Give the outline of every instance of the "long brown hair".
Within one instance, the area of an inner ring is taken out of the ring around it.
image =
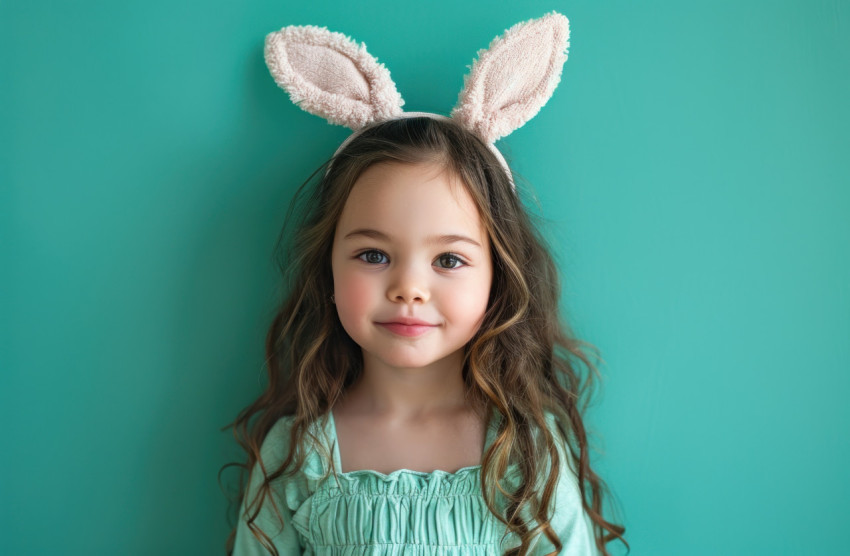
[[[570,466],[576,470],[583,506],[592,521],[596,544],[602,554],[608,556],[607,543],[617,538],[627,546],[623,527],[605,519],[602,514],[608,488],[591,467],[588,440],[583,419],[598,372],[590,357],[598,358],[598,349],[574,337],[557,311],[560,288],[557,269],[541,237],[495,155],[482,140],[453,121],[416,117],[372,124],[318,171],[323,173],[314,187],[309,187],[312,177],[299,188],[286,220],[296,228],[291,235],[282,232],[278,247],[288,238],[279,261],[287,295],[272,322],[266,340],[268,384],[264,392],[227,426],[248,456],[245,464],[230,463],[241,468],[238,504],[246,494],[244,475],[256,467],[267,432],[282,416],[292,416],[289,453],[277,470],[263,470],[264,480],[254,500],[246,501],[249,510],[248,527],[272,553],[277,554],[268,537],[253,523],[278,476],[294,474],[304,463],[303,450],[296,449],[307,436],[319,443],[310,430],[311,423],[326,417],[348,386],[354,383],[362,372],[362,352],[342,328],[330,298],[333,293],[331,255],[335,227],[353,185],[364,170],[379,162],[439,162],[458,176],[475,201],[492,246],[493,278],[488,307],[479,331],[466,347],[463,376],[470,405],[483,416],[495,407],[501,417],[497,436],[481,463],[481,490],[489,510],[520,538],[521,546],[507,551],[505,556],[526,556],[532,538],[542,532],[560,552],[562,545],[550,524],[550,506],[558,480],[560,460],[557,444],[566,445]],[[511,463],[518,464],[522,480],[515,490],[505,491],[499,483]],[[545,420],[546,411],[553,415],[562,439],[556,440]],[[233,550],[235,528],[227,541],[228,554]],[[504,496],[505,510],[497,509],[496,496]],[[527,511],[537,524],[533,529],[523,516]],[[550,469],[542,489],[537,478]]]

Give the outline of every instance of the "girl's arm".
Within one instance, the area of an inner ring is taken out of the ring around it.
[[[272,545],[277,549],[279,556],[294,555],[302,555],[302,550],[292,523],[292,512],[284,505],[282,500],[276,500],[277,505],[284,523],[282,527],[273,509],[267,501],[253,524],[261,529],[271,540]],[[245,504],[243,503],[240,512],[232,556],[266,556],[271,554],[260,542],[249,528],[245,514]]]
[[[551,521],[551,526],[559,538],[563,547],[558,556],[597,556],[598,552],[596,548],[591,522],[581,504],[580,495],[573,472],[567,469],[568,476],[562,478],[559,482],[555,496],[555,511]],[[537,546],[530,552],[534,556],[543,556],[554,552],[554,545],[541,533]],[[561,469],[562,475],[566,470]]]
[[[552,431],[557,442],[560,459],[559,470],[559,478],[554,497],[554,512],[550,522],[554,531],[559,537],[562,547],[559,556],[597,556],[598,552],[590,520],[583,508],[576,475],[568,463],[566,450],[559,440],[560,436],[552,420]],[[554,546],[543,534],[539,534],[536,546],[529,553],[534,556],[542,556],[556,551]]]
[[[270,494],[265,499],[262,507],[253,525],[263,531],[277,551],[279,556],[302,555],[302,550],[293,523],[293,512],[287,505],[284,493],[284,483],[288,479],[284,476],[271,484]],[[240,507],[232,556],[264,556],[271,554],[255,536],[247,524],[246,505],[252,503],[258,489],[262,485],[263,477],[258,461],[252,471],[249,484]],[[286,453],[288,433],[282,419],[269,432],[261,449],[261,455],[267,472],[270,473],[280,465]],[[275,505],[283,521],[283,526],[275,510]]]

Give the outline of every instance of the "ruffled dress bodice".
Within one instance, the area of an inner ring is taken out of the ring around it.
[[[350,556],[365,554],[397,555],[472,556],[497,554],[505,527],[487,509],[479,486],[481,466],[475,465],[452,472],[438,471],[428,473],[402,469],[387,475],[376,471],[363,470],[340,473],[321,484],[314,495],[310,510],[310,519],[298,530],[305,542],[313,546],[317,555]],[[326,431],[329,438],[336,469],[342,469],[332,412]],[[494,428],[488,427],[486,449],[493,440]]]
[[[270,536],[280,555],[297,554],[324,556],[496,556],[519,543],[512,534],[505,536],[506,528],[487,508],[480,487],[481,465],[466,467],[451,473],[439,470],[428,473],[403,469],[386,474],[371,470],[329,473],[326,459],[320,453],[331,454],[336,471],[342,469],[333,417],[330,412],[324,425],[319,420],[312,425],[314,434],[323,441],[322,446],[308,449],[302,469],[295,476],[278,478],[272,485],[273,498],[284,519],[283,530],[272,509],[264,507],[256,523]],[[286,456],[291,417],[282,417],[270,431],[262,448],[262,456],[269,474],[278,467]],[[243,506],[239,521],[234,556],[267,554],[245,525]],[[484,452],[496,438],[497,422],[492,417],[487,428]],[[260,473],[253,473],[245,500],[251,499],[261,480]],[[511,465],[502,485],[507,486],[518,477],[516,466]]]

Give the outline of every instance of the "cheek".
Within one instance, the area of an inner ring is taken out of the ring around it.
[[[460,288],[455,288],[450,291],[450,297],[447,308],[452,314],[456,321],[463,322],[468,326],[475,326],[476,330],[480,324],[487,309],[487,305],[489,297],[490,285],[489,277],[481,277],[477,280],[471,281]]]
[[[351,323],[358,320],[374,306],[376,293],[374,281],[360,273],[354,273],[342,271],[334,276],[334,294],[337,311],[343,326],[347,328],[346,323]]]

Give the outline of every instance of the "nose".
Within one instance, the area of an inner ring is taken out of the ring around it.
[[[397,266],[392,274],[390,282],[387,289],[387,298],[394,303],[403,303],[407,304],[418,303],[427,303],[430,298],[430,292],[425,275],[411,264],[401,266]]]

